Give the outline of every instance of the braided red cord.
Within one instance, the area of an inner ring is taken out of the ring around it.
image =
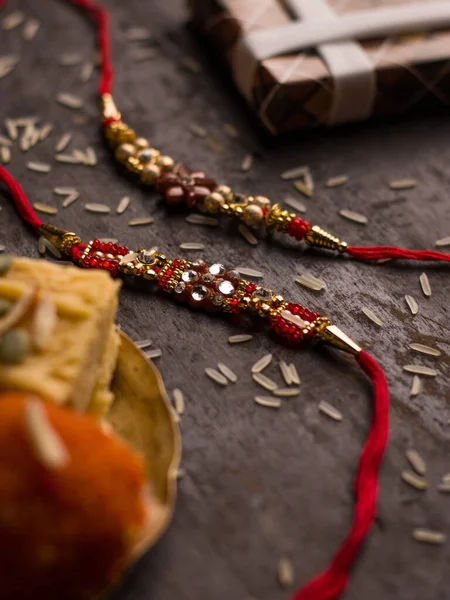
[[[37,229],[42,226],[42,222],[37,215],[25,195],[25,194],[20,185],[8,171],[4,167],[0,165],[0,181],[4,183],[8,189],[14,201],[16,208],[24,221],[34,228]],[[3,1],[4,0],[0,0],[0,6]]]
[[[433,261],[445,261],[450,262],[450,254],[433,251],[420,251],[403,249],[389,246],[374,246],[372,247],[348,247],[347,254],[357,259],[362,260],[400,259],[404,260]]]
[[[378,475],[387,442],[389,425],[388,415],[389,411],[389,392],[384,374],[380,366],[370,355],[363,351],[355,358],[363,370],[371,378],[374,388],[374,401],[371,428],[360,457],[357,475],[355,481],[355,491],[356,499],[352,526],[342,545],[334,556],[329,567],[299,590],[292,596],[291,600],[331,600],[339,597],[345,590],[349,582],[350,571],[375,518],[378,492]]]
[[[99,86],[99,95],[111,93],[113,82],[113,69],[111,57],[109,26],[109,15],[106,9],[91,0],[67,0],[71,3],[86,11],[96,24],[98,44],[101,56],[101,76]]]

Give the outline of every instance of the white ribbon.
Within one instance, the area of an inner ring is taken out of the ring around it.
[[[321,0],[284,0],[296,18],[302,19],[276,27],[254,31],[242,37],[235,49],[234,61],[236,82],[246,97],[250,99],[254,74],[259,62],[265,59],[316,48],[329,69],[334,81],[333,103],[328,119],[329,124],[363,119],[370,115],[376,91],[375,77],[372,65],[360,45],[354,40],[377,39],[396,35],[428,31],[434,29],[443,29],[450,26],[450,2],[437,2],[419,3],[365,10],[338,15]]]

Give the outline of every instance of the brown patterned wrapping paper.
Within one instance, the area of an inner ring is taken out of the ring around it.
[[[399,114],[413,109],[429,112],[439,110],[450,103],[450,31],[444,31],[392,37],[381,40],[365,41],[361,44],[375,66],[377,89],[372,115],[378,117]],[[315,52],[311,51],[267,59],[260,62],[254,75],[249,102],[266,128],[274,134],[296,131],[325,124],[331,108],[333,96],[333,80],[325,64]],[[292,20],[282,0],[189,0],[194,23],[212,42],[228,65],[233,70],[234,52],[238,40],[248,32],[284,24]],[[328,4],[339,14],[379,6],[408,4],[411,0],[328,0]]]

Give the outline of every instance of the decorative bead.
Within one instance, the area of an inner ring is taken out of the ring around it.
[[[151,162],[155,157],[155,155],[156,151],[150,148],[147,148],[140,150],[137,155],[137,157],[140,163],[145,164]]]
[[[253,298],[255,298],[268,301],[272,298],[273,294],[272,290],[265,288],[261,287],[257,287],[253,293]]]
[[[182,281],[181,281],[177,283],[173,291],[177,294],[180,294],[184,292],[186,288],[186,284]]]
[[[218,192],[213,192],[206,197],[204,203],[204,207],[207,212],[213,214],[219,212],[221,207],[225,202],[224,196]]]
[[[212,298],[212,303],[216,306],[220,306],[223,304],[224,300],[223,296],[219,294],[215,294]]]
[[[254,204],[249,204],[244,210],[242,215],[242,219],[245,224],[252,227],[255,227],[261,223],[264,217],[262,209],[258,206]]]
[[[205,299],[208,295],[208,288],[202,285],[198,285],[193,288],[191,295],[192,299],[196,301],[200,301]]]
[[[270,205],[270,199],[266,197],[262,196],[256,196],[255,198],[254,196],[253,204],[262,208],[268,208]]]
[[[156,164],[164,171],[170,171],[174,169],[175,165],[175,161],[169,156],[161,156],[157,159]]]
[[[215,280],[215,276],[214,275],[210,273],[207,273],[203,275],[202,280],[206,283],[210,283],[214,281]]]
[[[132,144],[126,143],[119,145],[115,152],[115,158],[121,162],[125,162],[127,159],[135,154],[135,148]]]
[[[139,261],[144,264],[149,265],[154,264],[156,263],[156,259],[153,253],[147,250],[143,250],[143,251],[139,253],[138,258]]]
[[[149,147],[149,141],[146,139],[142,137],[135,139],[134,143],[137,148],[141,150]]]
[[[230,187],[223,185],[219,185],[214,191],[222,195],[226,203],[227,202],[228,203],[233,201],[233,193]]]
[[[233,285],[230,281],[224,280],[223,280],[219,283],[218,287],[219,291],[226,296],[231,294],[233,293],[235,289]]]
[[[299,217],[295,217],[290,223],[286,232],[291,236],[300,241],[300,240],[304,239],[310,230],[310,224]]]
[[[214,275],[219,276],[223,275],[225,272],[225,266],[219,263],[215,263],[209,267],[209,272]]]
[[[198,280],[198,273],[193,270],[189,270],[182,273],[182,280],[187,283],[189,283],[194,282]]]
[[[140,174],[140,178],[142,182],[147,185],[152,185],[156,183],[161,174],[161,170],[158,166],[151,164],[144,166]]]

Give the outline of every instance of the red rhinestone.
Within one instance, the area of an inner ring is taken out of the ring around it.
[[[256,284],[252,283],[251,283],[247,285],[245,289],[246,293],[251,294],[256,290],[258,286]]]

